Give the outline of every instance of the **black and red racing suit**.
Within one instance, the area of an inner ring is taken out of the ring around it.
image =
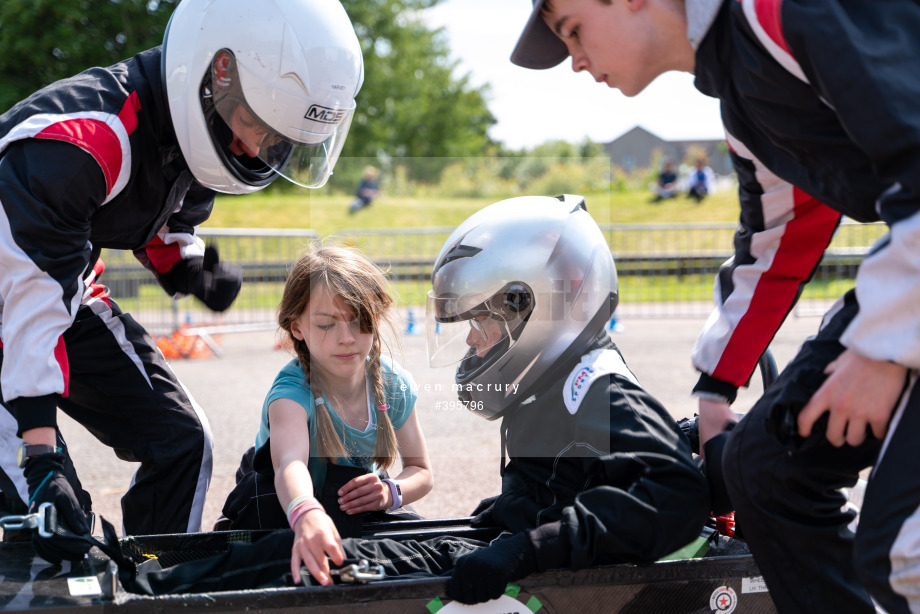
[[[693,362],[702,374],[694,391],[733,399],[738,386],[744,385],[819,262],[842,215],[864,222],[883,220],[890,229],[860,265],[855,288],[829,311],[820,333],[808,342],[729,438],[723,462],[739,521],[780,611],[875,611],[867,591],[892,613],[920,609],[920,555],[910,545],[918,536],[912,529],[920,518],[920,461],[914,452],[920,424],[920,392],[913,386],[920,363],[920,104],[920,5],[908,0],[869,4],[839,0],[687,0],[690,38],[696,49],[696,87],[721,101],[721,112],[740,185],[741,216],[733,257],[720,271],[716,284],[717,306],[694,347]],[[846,349],[878,361],[890,361],[909,368],[911,376],[883,443],[871,437],[862,446],[835,448],[825,440],[802,446],[775,436],[782,411],[800,409],[825,379],[824,367]],[[853,516],[839,488],[854,485],[860,471],[874,466],[857,533],[846,528]]]
[[[123,503],[125,529],[133,534],[198,530],[211,470],[211,435],[206,417],[171,371],[141,326],[120,310],[97,279],[104,267],[99,257],[101,248],[130,249],[164,283],[161,276],[183,259],[204,255],[204,246],[193,230],[209,216],[215,194],[197,183],[181,155],[167,107],[160,66],[161,48],[155,48],[107,68],[94,68],[41,89],[0,116],[0,391],[5,411],[0,411],[0,427],[5,432],[0,447],[0,466],[19,491],[7,496],[28,499],[21,471],[15,464],[20,433],[36,427],[56,426],[56,411],[59,406],[125,459],[141,464]]]

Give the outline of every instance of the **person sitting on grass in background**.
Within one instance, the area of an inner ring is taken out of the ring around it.
[[[650,186],[655,195],[652,202],[659,202],[662,200],[676,197],[678,193],[678,179],[677,174],[674,169],[673,164],[670,160],[666,160],[658,177],[656,182]]]
[[[280,371],[266,397],[255,445],[242,459],[237,488],[229,494],[218,529],[294,529],[295,535],[291,561],[298,569],[302,560],[312,574],[319,575],[318,561],[325,561],[326,548],[341,549],[340,531],[330,516],[334,509],[349,517],[371,512],[393,512],[397,518],[420,518],[405,506],[431,491],[433,480],[426,443],[415,412],[417,388],[411,375],[384,353],[383,326],[388,323],[393,331],[393,303],[384,274],[356,249],[327,246],[303,255],[293,266],[286,280],[277,321],[293,345],[295,358]],[[357,476],[338,484],[341,466],[358,467]],[[400,455],[403,470],[392,480],[385,472]],[[316,498],[325,492],[323,504]]]
[[[378,178],[378,170],[372,166],[367,166],[364,170],[361,180],[355,192],[355,199],[349,207],[349,214],[353,214],[363,208],[370,206],[374,198],[379,195]]]
[[[704,159],[700,158],[695,162],[693,169],[690,172],[688,178],[688,198],[692,198],[698,204],[712,192],[714,179],[712,169],[706,164]]]

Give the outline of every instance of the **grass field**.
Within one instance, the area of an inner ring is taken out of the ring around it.
[[[205,228],[310,229],[322,238],[349,230],[363,230],[417,228],[454,228],[474,212],[496,201],[490,199],[381,197],[355,215],[349,215],[348,207],[352,199],[347,195],[329,195],[321,191],[304,190],[291,194],[254,194],[243,196],[219,196]],[[714,193],[700,204],[683,196],[657,203],[651,202],[651,193],[644,189],[621,193],[602,193],[585,195],[588,211],[599,224],[631,225],[640,224],[737,223],[739,211],[738,195],[733,188]],[[730,253],[732,246],[733,227],[720,230],[685,232],[679,228],[642,232],[613,232],[607,238],[615,254],[705,251]],[[841,248],[870,246],[885,232],[885,226],[853,224],[838,231],[833,246]]]
[[[348,215],[349,195],[329,195],[321,190],[287,194],[255,194],[243,196],[219,196],[206,228],[310,229],[322,238],[346,231],[433,228],[451,229],[475,212],[494,201],[488,199],[383,197],[355,215]],[[587,207],[598,223],[617,225],[607,233],[607,240],[617,258],[627,257],[704,255],[719,262],[731,254],[732,236],[738,213],[738,198],[733,189],[716,193],[699,204],[682,197],[654,204],[648,191],[586,195]],[[698,272],[668,275],[643,273],[641,264],[619,266],[621,291],[634,302],[710,301],[714,274]],[[345,241],[382,260],[398,256],[419,259],[434,257],[448,231],[431,234],[399,233],[383,236],[373,233],[352,233]],[[257,241],[224,241],[222,253],[235,262],[290,262],[295,256],[290,253],[290,240],[265,236]],[[248,309],[273,309],[280,297],[281,283],[246,283],[237,304]],[[833,246],[865,248],[884,232],[884,226],[853,225],[841,227]],[[124,307],[168,309],[168,301],[156,285],[141,285],[139,295],[118,296]],[[843,275],[829,279],[816,279],[806,288],[805,297],[820,298],[834,297],[854,283]],[[424,305],[429,283],[417,281],[394,281],[400,305]],[[106,256],[111,276],[118,267],[137,266],[129,252],[116,252]],[[723,227],[671,228],[642,228],[637,225],[695,223],[728,223]]]
[[[382,196],[369,207],[353,215],[347,214],[351,196],[329,196],[319,190],[285,194],[254,194],[243,196],[219,196],[206,226],[212,228],[311,228],[323,237],[348,229],[410,228],[419,227],[454,227],[477,210],[495,201],[487,199],[428,198],[424,199]],[[700,204],[682,197],[652,204],[650,193],[644,190],[625,193],[585,195],[588,210],[599,224],[706,222],[736,221],[738,214],[738,197],[733,190],[717,192]]]

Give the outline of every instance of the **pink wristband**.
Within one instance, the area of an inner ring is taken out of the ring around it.
[[[310,511],[318,509],[324,511],[323,507],[317,500],[313,499],[311,500],[306,500],[299,503],[293,508],[288,516],[289,525],[294,529],[299,518]]]

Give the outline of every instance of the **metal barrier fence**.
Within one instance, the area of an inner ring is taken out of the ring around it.
[[[320,237],[310,230],[201,229],[199,234],[208,243],[218,244],[222,259],[241,265],[244,275],[243,288],[233,307],[223,314],[212,314],[193,298],[171,301],[130,252],[105,250],[102,255],[107,267],[102,279],[122,308],[131,312],[153,335],[169,334],[187,323],[198,331],[227,332],[274,328],[275,312],[289,265]],[[718,268],[729,256],[736,225],[729,223],[659,224],[601,225],[617,264],[621,298],[618,316],[632,318],[661,317],[704,317],[711,309],[713,279]],[[354,245],[388,271],[409,326],[422,318],[432,263],[453,227],[341,231],[323,242]],[[822,312],[828,303],[854,284],[856,267],[873,243],[886,232],[884,224],[842,223],[812,282],[808,285],[796,310],[800,313]]]

